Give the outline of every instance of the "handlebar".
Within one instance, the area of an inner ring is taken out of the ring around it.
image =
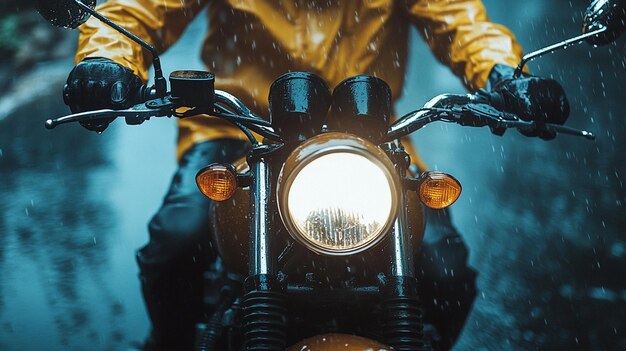
[[[456,95],[452,94],[442,94],[432,99],[421,109],[412,112],[400,118],[390,126],[385,142],[401,138],[418,130],[430,123],[440,121],[459,124],[463,126],[481,127],[488,126],[495,134],[502,134],[506,129],[513,128],[526,132],[531,132],[537,130],[537,123],[533,121],[525,121],[510,113],[504,112],[494,107],[481,95],[473,94]],[[541,127],[551,132],[584,137],[591,140],[595,139],[595,135],[589,131],[579,130],[566,126],[554,124],[545,124]],[[493,92],[489,94],[499,94]]]
[[[430,123],[439,121],[458,124],[464,126],[480,127],[487,126],[496,134],[502,134],[506,129],[515,128],[521,131],[534,131],[537,127],[536,122],[520,120],[516,115],[501,111],[491,105],[482,95],[474,94],[455,95],[451,94],[443,94],[432,99],[421,108],[402,117],[391,125],[384,142],[399,139],[420,129]],[[126,123],[130,125],[140,124],[153,117],[186,117],[177,113],[169,95],[162,98],[154,98],[123,110],[104,109],[73,114],[55,119],[50,119],[45,122],[46,129],[52,129],[61,124],[84,121],[125,117]],[[239,100],[234,96],[224,91],[216,90],[215,95],[214,115],[231,122],[241,129],[248,137],[253,144],[258,143],[256,139],[249,131],[255,132],[267,138],[281,142],[283,137],[276,133],[269,122],[256,115]],[[554,124],[545,124],[541,127],[551,132],[584,137],[588,139],[595,139],[594,133]],[[150,97],[155,97],[155,90],[143,87],[143,93],[139,96]]]
[[[153,117],[183,117],[187,115],[177,113],[169,94],[162,98],[155,98],[156,90],[141,86],[135,96],[144,101],[137,104],[127,109],[120,110],[106,109],[82,112],[65,116],[59,118],[46,120],[45,125],[46,129],[52,129],[59,125],[75,122],[95,121],[100,119],[125,118],[126,123],[130,125],[140,124]],[[239,99],[224,91],[215,90],[215,111],[211,114],[231,122],[243,130],[254,145],[257,141],[247,129],[251,130],[266,138],[278,141],[283,139],[275,133],[270,123],[250,111]]]

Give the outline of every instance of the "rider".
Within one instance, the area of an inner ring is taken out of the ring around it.
[[[481,0],[417,0],[345,1],[195,0],[108,0],[98,11],[153,45],[162,52],[176,42],[192,19],[209,3],[209,26],[201,55],[207,68],[216,74],[216,86],[235,95],[258,114],[267,117],[269,87],[276,78],[288,71],[310,71],[323,77],[332,87],[344,79],[357,74],[368,74],[382,78],[390,85],[394,99],[400,96],[407,63],[407,51],[410,25],[415,26],[440,61],[449,66],[470,91],[486,88],[501,92],[500,105],[524,119],[563,124],[569,109],[563,90],[556,81],[525,75],[519,79],[511,79],[513,68],[521,59],[522,51],[510,30],[489,21]],[[242,155],[246,147],[245,136],[236,128],[220,119],[204,116],[178,119],[178,169],[161,207],[149,224],[150,242],[136,253],[145,303],[152,322],[152,331],[148,345],[157,350],[190,349],[193,342],[194,323],[201,319],[201,274],[217,256],[207,238],[209,201],[196,189],[195,176],[198,169],[211,162],[229,162]],[[152,57],[141,47],[94,18],[81,26],[75,67],[67,80],[66,101],[74,112],[103,108],[125,108],[131,103],[131,94],[146,80]],[[437,327],[443,348],[449,348],[457,338],[474,299],[476,273],[467,266],[467,248],[445,212],[431,211],[418,271],[424,283],[426,319]],[[84,124],[90,130],[104,130],[110,121]],[[544,138],[554,137],[538,129],[537,134]],[[411,159],[425,169],[414,153]]]

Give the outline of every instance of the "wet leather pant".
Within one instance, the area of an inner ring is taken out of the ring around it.
[[[203,320],[202,295],[202,274],[217,256],[209,240],[208,230],[210,201],[198,191],[195,181],[195,176],[199,169],[213,162],[231,162],[245,154],[246,143],[238,140],[225,139],[198,143],[183,155],[161,208],[149,223],[150,242],[139,250],[136,256],[139,267],[144,299],[152,325],[152,334],[147,344],[151,350],[193,350],[195,324]],[[417,271],[422,287],[426,321],[434,325],[439,335],[438,349],[449,349],[458,337],[476,295],[475,284],[476,273],[467,264],[467,247],[451,223],[447,211],[427,210],[427,225],[422,250],[418,258]]]
[[[183,155],[161,207],[148,224],[150,242],[137,252],[136,257],[140,270],[140,276],[145,305],[152,324],[152,332],[145,349],[154,350],[175,350],[180,351],[193,350],[195,339],[195,324],[204,320],[202,299],[203,273],[216,258],[216,251],[212,247],[208,236],[209,211],[210,201],[198,189],[194,178],[200,169],[211,163],[224,162],[232,162],[245,154],[247,143],[239,140],[225,139],[199,143],[195,145]]]

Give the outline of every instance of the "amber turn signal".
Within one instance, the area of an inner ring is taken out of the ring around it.
[[[421,175],[421,180],[418,191],[421,202],[428,207],[434,209],[441,209],[449,207],[451,205],[457,200],[461,193],[462,189],[461,184],[453,176],[440,172],[426,172]]]
[[[229,164],[212,164],[199,171],[196,177],[196,182],[201,192],[209,198],[215,201],[224,201],[229,199],[234,195],[237,188],[237,176],[234,167]]]

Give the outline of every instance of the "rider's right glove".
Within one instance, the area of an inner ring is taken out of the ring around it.
[[[525,74],[518,78],[513,78],[514,68],[499,64],[494,66],[489,76],[488,81],[491,93],[488,93],[492,105],[497,108],[516,115],[523,120],[537,122],[537,128],[533,131],[521,133],[528,136],[538,136],[543,139],[548,140],[555,138],[556,134],[545,129],[543,125],[547,123],[556,124],[564,124],[568,118],[570,110],[568,100],[562,87],[556,80],[543,78]]]
[[[103,58],[88,58],[78,64],[70,73],[64,89],[64,100],[73,113],[102,109],[123,109],[131,106],[138,102],[143,81],[129,69],[109,59]],[[113,119],[85,122],[79,122],[87,129],[100,132],[106,129]]]

